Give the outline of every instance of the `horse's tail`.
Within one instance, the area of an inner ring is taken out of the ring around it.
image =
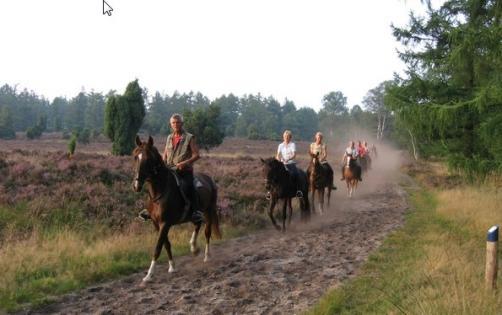
[[[214,181],[211,179],[212,190],[211,203],[209,211],[210,221],[212,231],[213,231],[216,238],[221,239],[222,235],[219,225],[219,220],[217,202],[218,189]]]

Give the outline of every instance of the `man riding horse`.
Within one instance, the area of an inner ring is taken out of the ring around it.
[[[361,174],[361,168],[357,163],[358,151],[355,146],[355,142],[354,141],[350,141],[348,146],[345,150],[344,155],[342,159],[343,166],[342,167],[342,176],[341,181],[345,180],[344,170],[347,164],[349,168],[354,169],[357,179],[357,180],[362,181]],[[348,159],[348,163],[347,163],[347,159]]]
[[[185,200],[185,210],[184,217],[187,217],[191,210],[191,221],[195,224],[203,222],[204,218],[199,206],[198,197],[194,185],[193,164],[200,158],[198,146],[193,135],[185,131],[183,127],[183,117],[179,114],[173,114],[170,119],[170,125],[173,131],[167,138],[165,149],[162,155],[162,158],[166,165],[174,171],[180,180],[181,192]],[[145,209],[139,213],[140,218],[145,220],[149,219],[148,211]]]

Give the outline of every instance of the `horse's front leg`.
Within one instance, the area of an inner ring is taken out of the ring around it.
[[[311,202],[312,208],[312,213],[314,213],[315,215],[316,211],[315,199],[316,189],[314,188],[312,188]]]
[[[277,197],[273,196],[272,197],[270,203],[269,209],[268,212],[270,218],[274,226],[277,230],[280,230],[280,228],[277,224],[274,217],[273,212],[274,209],[276,205],[277,201]]]
[[[284,198],[284,202],[282,206],[282,232],[284,232],[286,231],[286,227],[287,211],[288,202],[289,198]]]
[[[292,198],[291,198],[289,199],[288,200],[289,215],[288,220],[288,226],[290,226],[292,217],[292,210],[293,212],[292,205]]]
[[[324,214],[324,194],[325,188],[323,188],[319,190],[319,197],[320,209],[321,215]]]
[[[159,258],[161,251],[163,246],[166,241],[168,242],[167,236],[169,229],[169,225],[162,223],[159,227],[158,237],[150,267],[148,271],[146,276],[143,278],[143,282],[147,282],[151,280],[153,275],[157,259]],[[170,266],[171,266],[172,256],[169,249],[168,253]]]
[[[199,251],[199,249],[197,246],[197,238],[201,227],[201,223],[200,223],[196,225],[189,243],[191,252],[193,255],[197,255]]]

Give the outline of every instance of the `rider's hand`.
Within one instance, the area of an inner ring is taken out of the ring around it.
[[[186,164],[185,162],[180,162],[176,164],[176,168],[179,170],[183,170],[185,168]]]

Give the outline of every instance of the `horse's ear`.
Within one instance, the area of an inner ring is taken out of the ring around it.
[[[137,135],[136,134],[135,142],[138,147],[142,145],[142,143],[140,137]]]
[[[319,152],[317,152],[315,156],[316,157],[320,156],[319,155]]]
[[[265,160],[261,157],[260,156],[260,161],[264,164],[265,164]]]
[[[149,134],[148,142],[148,146],[151,146],[149,147],[153,146],[153,139]]]

